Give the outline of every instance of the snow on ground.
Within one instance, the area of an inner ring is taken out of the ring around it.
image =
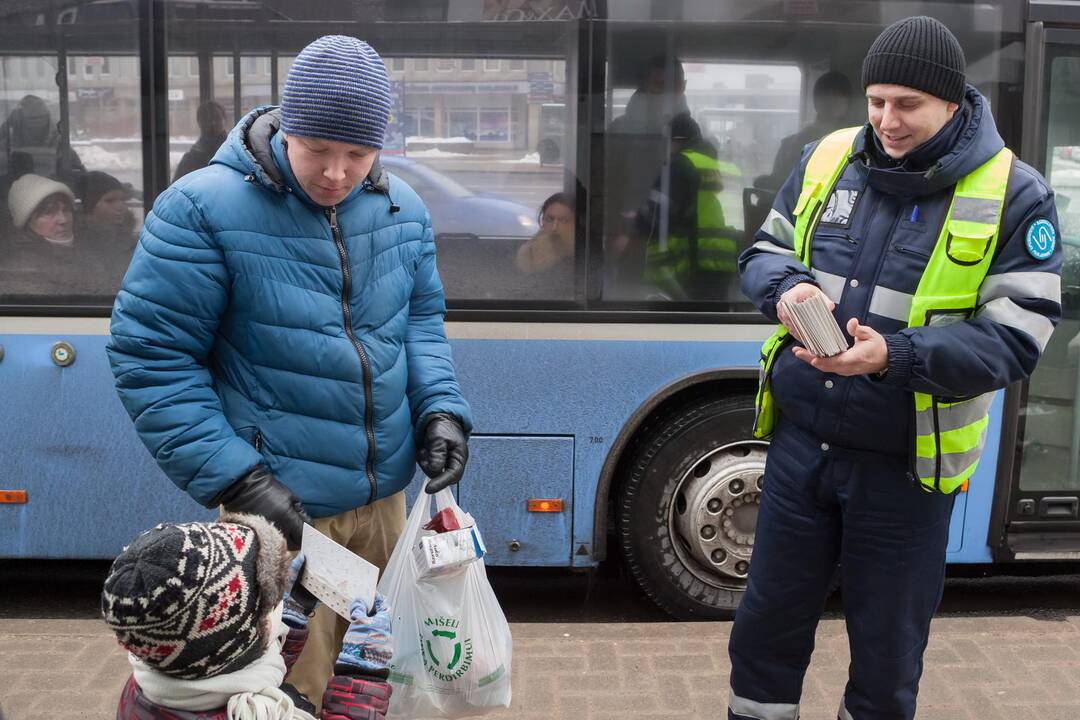
[[[466,144],[471,145],[475,142],[464,136],[444,137],[409,136],[405,139],[407,144]]]
[[[501,160],[500,163],[517,164],[533,164],[540,165],[540,157],[538,152],[534,152],[527,154],[521,158],[514,160]]]
[[[446,151],[436,148],[429,149],[408,151],[407,158],[449,158],[476,157],[467,153],[461,153]]]

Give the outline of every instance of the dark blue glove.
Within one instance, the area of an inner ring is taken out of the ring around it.
[[[354,600],[350,608],[351,623],[344,637],[341,651],[337,658],[335,672],[342,675],[374,675],[385,676],[393,653],[391,619],[389,604],[381,594],[376,593],[374,606],[369,614],[365,601],[358,599]]]

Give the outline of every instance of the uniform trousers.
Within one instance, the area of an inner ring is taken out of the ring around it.
[[[316,529],[378,567],[381,574],[405,525],[405,493],[399,492],[370,504],[337,515],[315,519],[312,524]],[[335,661],[340,651],[343,638],[349,623],[327,606],[321,604],[309,622],[309,635],[302,653],[286,679],[319,708],[329,679],[333,674]]]
[[[838,715],[839,720],[909,720],[915,716],[917,692],[931,620],[941,598],[950,520],[955,496],[926,493],[901,459],[836,449],[781,418],[768,454],[747,590],[736,613],[729,645],[731,666],[728,720],[796,720],[804,678],[813,650],[816,630],[838,562],[851,661]]]

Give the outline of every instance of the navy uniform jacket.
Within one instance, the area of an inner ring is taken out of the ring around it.
[[[996,129],[987,101],[969,84],[961,109],[936,136],[896,164],[883,153],[869,125],[857,136],[852,153],[814,235],[810,271],[793,256],[793,211],[813,144],[804,149],[800,163],[782,187],[773,208],[751,247],[740,256],[742,290],[767,317],[776,319],[776,300],[798,282],[814,282],[837,304],[835,316],[843,329],[852,316],[885,336],[889,351],[888,370],[882,381],[866,376],[843,377],[824,374],[784,350],[773,367],[773,389],[783,417],[835,447],[867,450],[906,460],[911,453],[912,391],[950,398],[971,396],[995,390],[1031,374],[1061,314],[1060,289],[1061,248],[1053,193],[1040,173],[1016,159],[1010,174],[1004,212],[995,256],[981,289],[975,317],[948,326],[908,328],[905,296],[914,294],[942,227],[956,182],[996,154],[1005,145]],[[1046,223],[1053,229],[1048,248]]]

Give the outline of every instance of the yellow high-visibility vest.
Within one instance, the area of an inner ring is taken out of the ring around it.
[[[737,266],[738,244],[725,224],[724,215],[719,197],[722,188],[720,161],[703,153],[692,150],[684,150],[680,153],[691,162],[699,177],[699,185],[696,200],[696,246],[692,248],[690,238],[673,232],[666,240],[650,242],[646,250],[646,278],[661,287],[667,282],[685,282],[692,270],[735,273]]]
[[[989,270],[996,247],[1013,155],[1006,147],[958,182],[940,235],[914,294],[907,326],[943,325],[973,316],[977,306],[978,291]],[[926,491],[950,493],[963,485],[975,471],[986,440],[992,392],[969,398],[941,398],[917,392],[911,394],[914,407],[913,469]],[[822,139],[809,159],[795,210],[794,248],[796,257],[809,269],[812,237],[824,205],[848,161],[853,141],[863,128],[857,127],[837,131]],[[771,388],[771,370],[781,348],[786,345],[788,331],[780,324],[772,336],[764,343],[761,354],[755,437],[765,439],[773,434],[777,412]]]

